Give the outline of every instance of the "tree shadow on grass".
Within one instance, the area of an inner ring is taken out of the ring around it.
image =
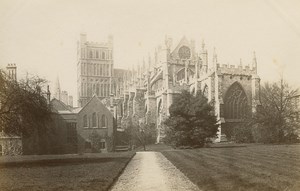
[[[49,159],[34,161],[11,162],[7,162],[0,164],[0,169],[3,168],[8,168],[33,167],[53,166],[61,166],[76,165],[80,165],[90,163],[97,163],[116,162],[123,162],[128,160],[128,158],[124,157],[112,158],[114,157],[109,157],[107,158],[80,158],[60,159]]]

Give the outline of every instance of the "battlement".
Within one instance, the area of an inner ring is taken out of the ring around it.
[[[91,41],[87,41],[87,35],[83,33],[84,34],[80,34],[80,41],[82,45],[90,46],[101,47],[112,47],[113,45],[113,36],[111,35],[109,35],[106,41],[100,42]]]
[[[112,45],[106,42],[99,42],[91,41],[87,41],[85,44],[88,46],[103,47],[109,47]]]
[[[251,67],[248,65],[245,66],[240,64],[241,65],[235,66],[237,65],[233,65],[221,64],[223,65],[217,64],[217,70],[222,73],[235,74],[242,74],[247,75],[256,74],[256,68],[252,67]]]
[[[17,67],[15,63],[8,63],[7,68],[16,68]]]

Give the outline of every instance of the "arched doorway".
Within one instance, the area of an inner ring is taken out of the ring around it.
[[[249,116],[250,112],[249,113],[249,108],[247,96],[243,88],[240,83],[236,82],[235,81],[228,89],[225,95],[224,104],[224,113],[225,123],[222,127],[222,133],[226,134],[227,138],[230,138],[232,134],[233,128],[242,124],[243,124],[244,120]]]

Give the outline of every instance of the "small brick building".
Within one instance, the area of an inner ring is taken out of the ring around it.
[[[92,152],[98,150],[102,152],[107,152],[112,150],[113,128],[113,115],[104,105],[98,97],[93,96],[91,100],[78,112],[77,117],[77,124],[78,146],[78,152]]]
[[[57,142],[52,144],[59,149],[61,153],[68,153],[101,152],[108,152],[112,150],[113,130],[113,115],[106,107],[101,101],[100,99],[95,96],[88,101],[84,107],[80,108],[73,108],[54,98],[51,102],[52,107],[54,112],[54,128],[57,135]]]

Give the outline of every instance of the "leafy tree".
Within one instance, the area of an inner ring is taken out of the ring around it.
[[[36,146],[40,148],[38,153],[43,153],[43,147],[46,143],[45,138],[45,134],[50,128],[48,124],[51,120],[51,109],[48,104],[46,98],[44,97],[46,93],[43,89],[46,84],[46,80],[42,79],[38,77],[28,77],[24,80],[18,81],[10,80],[3,71],[0,71],[0,101],[1,105],[0,110],[0,125],[5,134],[17,135],[21,136],[26,139],[34,134],[37,134]]]
[[[156,139],[156,127],[154,123],[146,124],[144,120],[146,120],[144,118],[137,120],[133,120],[132,118],[128,118],[128,119],[125,124],[125,130],[123,135],[122,138],[127,141],[131,149],[134,149],[134,146],[143,146],[144,150],[146,150],[146,145],[153,144],[155,143]]]
[[[95,131],[93,131],[90,135],[89,137],[91,141],[92,151],[93,152],[101,152],[101,146],[102,136]]]
[[[147,124],[141,123],[140,122],[138,131],[135,132],[135,136],[143,147],[145,151],[146,149],[146,145],[153,144],[155,143],[156,139],[156,127],[154,123]]]
[[[175,98],[173,104],[169,107],[170,116],[165,122],[168,128],[166,130],[166,141],[176,145],[177,146],[195,146],[202,147],[207,142],[209,138],[215,137],[218,130],[217,120],[214,114],[214,107],[208,101],[206,97],[199,90],[196,95],[196,96],[185,90]]]
[[[261,89],[261,106],[258,111],[255,117],[255,125],[254,129],[256,132],[255,136],[258,142],[272,143],[295,142],[298,136],[297,132],[299,129],[300,122],[299,119],[299,110],[295,103],[295,99],[298,94],[298,90],[292,88],[281,78],[280,82],[274,83],[266,83]]]

